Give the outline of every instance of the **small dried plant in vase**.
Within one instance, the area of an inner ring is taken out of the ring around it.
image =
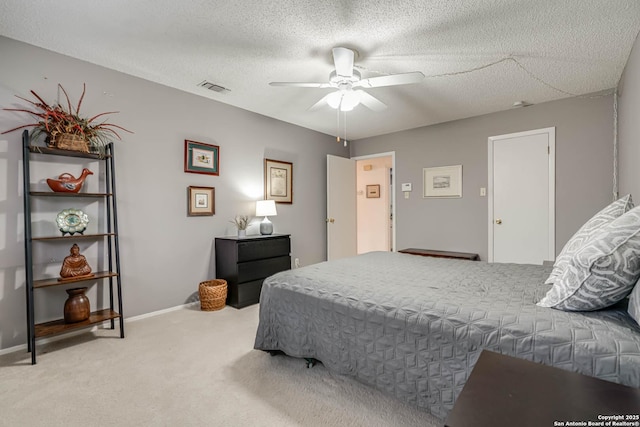
[[[103,116],[118,113],[114,111],[101,113],[89,118],[80,117],[80,110],[87,86],[83,83],[83,91],[76,108],[72,107],[70,99],[64,88],[59,83],[58,86],[66,100],[66,106],[58,104],[48,104],[35,91],[31,90],[36,102],[16,95],[20,99],[25,101],[34,106],[35,110],[20,108],[4,108],[4,110],[28,113],[34,117],[37,121],[2,132],[4,134],[25,128],[32,128],[31,137],[33,140],[43,133],[46,137],[47,145],[52,148],[56,148],[87,152],[94,152],[103,153],[105,145],[115,138],[122,140],[117,130],[133,133],[123,127],[103,121],[99,121]]]
[[[233,219],[235,220],[229,221],[234,224],[239,231],[244,229],[245,231],[248,226],[249,221],[249,217],[246,215],[238,215]]]
[[[245,215],[236,215],[236,216],[233,221],[229,221],[234,224],[238,230],[238,237],[242,238],[246,236],[246,230],[249,224],[249,216]]]

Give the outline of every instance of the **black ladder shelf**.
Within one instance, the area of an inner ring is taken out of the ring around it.
[[[32,365],[36,363],[36,339],[73,331],[79,329],[101,324],[106,321],[110,321],[110,328],[115,330],[115,320],[119,319],[120,338],[124,338],[124,329],[118,231],[116,196],[114,150],[113,143],[106,144],[104,154],[87,153],[37,146],[31,146],[28,131],[22,133],[23,151],[24,224],[25,230],[25,255],[26,299],[28,350],[31,354]],[[33,245],[40,242],[59,241],[69,241],[69,239],[102,240],[106,241],[107,271],[97,271],[93,277],[60,282],[55,278],[34,279],[33,267],[34,263]],[[93,234],[62,236],[32,237],[32,197],[104,200],[105,231]],[[37,191],[31,191],[30,161],[32,155],[50,155],[83,158],[95,161],[103,161],[105,166],[105,193],[61,193]],[[87,320],[75,323],[65,323],[64,319],[60,319],[41,323],[35,323],[35,290],[45,288],[85,282],[94,282],[108,279],[109,299],[109,306],[92,312]]]

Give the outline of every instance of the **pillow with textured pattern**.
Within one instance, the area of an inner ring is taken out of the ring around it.
[[[631,195],[627,195],[612,203],[597,213],[582,226],[569,240],[565,245],[555,261],[553,269],[549,276],[545,282],[547,284],[553,284],[561,275],[574,254],[588,238],[599,232],[601,228],[620,216],[634,207]]]
[[[640,287],[637,283],[629,297],[628,312],[633,319],[640,325]]]
[[[640,206],[629,211],[601,228],[597,233],[586,239],[580,247],[576,249],[561,275],[555,282],[553,286],[537,305],[568,311],[590,311],[605,308],[625,298],[632,290],[640,276]]]

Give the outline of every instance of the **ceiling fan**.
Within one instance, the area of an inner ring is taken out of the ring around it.
[[[335,69],[330,75],[329,82],[325,83],[285,82],[271,82],[270,86],[282,86],[316,88],[334,88],[338,90],[326,95],[309,109],[312,110],[326,104],[335,109],[343,111],[350,111],[359,104],[363,105],[374,111],[381,111],[387,108],[385,104],[360,88],[373,88],[408,84],[420,82],[424,79],[424,74],[420,72],[412,72],[362,79],[359,71],[354,68],[354,60],[355,54],[353,50],[342,47],[332,48]]]

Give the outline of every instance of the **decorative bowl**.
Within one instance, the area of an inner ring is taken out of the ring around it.
[[[66,234],[74,235],[76,233],[83,234],[84,230],[86,229],[89,222],[88,216],[82,210],[70,208],[71,209],[66,209],[58,213],[56,220],[58,226],[63,236]]]

